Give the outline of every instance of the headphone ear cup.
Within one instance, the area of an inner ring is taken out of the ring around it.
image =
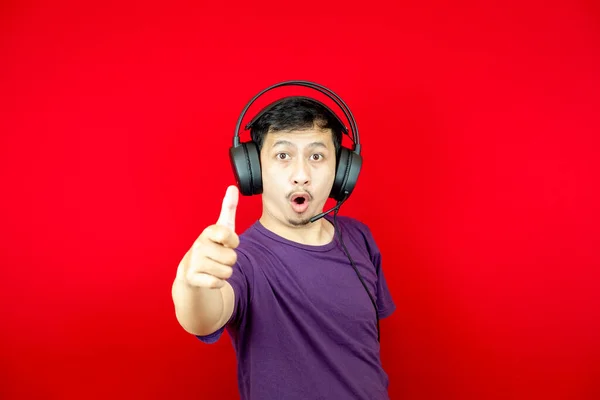
[[[339,154],[336,169],[336,174],[330,197],[338,201],[342,201],[352,193],[356,185],[362,164],[362,157],[358,154],[346,148],[341,148]]]
[[[247,142],[235,147],[230,147],[230,160],[236,181],[238,184],[241,195],[249,196],[262,193],[262,179],[260,161],[258,149],[256,143],[252,142]]]
[[[342,199],[347,196],[351,194],[356,186],[362,165],[362,156],[352,151],[349,151],[350,155],[350,161],[348,171],[346,178],[346,182],[344,183],[344,187],[342,191],[343,196]]]

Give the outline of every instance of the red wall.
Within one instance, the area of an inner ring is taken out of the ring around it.
[[[249,98],[266,86],[284,79],[308,79],[327,85],[344,98],[356,116],[362,133],[364,168],[356,191],[340,212],[368,222],[382,250],[385,269],[398,309],[382,326],[382,359],[390,378],[391,399],[600,399],[600,223],[599,203],[600,9],[595,1],[425,2],[349,5],[345,2],[286,2],[199,5],[194,2],[109,2],[94,7],[85,2],[3,2],[0,8],[0,81],[1,261],[0,398],[125,398],[236,399],[235,357],[228,338],[213,346],[203,345],[177,326],[169,290],[180,258],[206,225],[216,222],[225,187],[233,181],[227,154],[237,116]],[[241,232],[260,215],[260,198],[242,198],[236,222]]]

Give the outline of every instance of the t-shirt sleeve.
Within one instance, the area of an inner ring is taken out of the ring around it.
[[[365,225],[361,223],[366,239],[371,260],[376,269],[377,277],[377,295],[376,302],[378,310],[378,314],[380,319],[388,317],[395,311],[396,307],[386,281],[385,275],[383,270],[381,253],[369,228]]]
[[[381,319],[385,318],[389,316],[395,311],[396,307],[391,294],[387,285],[384,272],[382,267],[381,256],[378,250],[377,252],[373,257],[373,264],[375,265],[378,278],[377,281],[377,297],[376,302],[378,309],[379,318]]]
[[[226,281],[232,286],[234,294],[234,305],[232,315],[225,325],[211,334],[203,336],[195,335],[199,340],[205,343],[210,344],[216,343],[222,335],[226,328],[234,329],[239,329],[245,319],[246,313],[249,307],[250,297],[250,282],[253,275],[250,262],[243,252],[236,250],[238,258],[237,262],[233,267],[233,271],[232,276]]]

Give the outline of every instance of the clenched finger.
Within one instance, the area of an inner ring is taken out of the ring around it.
[[[199,252],[204,256],[221,264],[232,266],[236,263],[237,259],[237,253],[233,249],[225,247],[219,244],[212,242],[208,241],[201,244],[195,244],[193,250],[195,252]]]
[[[196,287],[213,288],[220,288],[224,286],[225,281],[214,276],[209,274],[203,273],[193,273],[189,272],[187,277],[187,281],[189,285]]]
[[[211,225],[205,229],[201,238],[204,237],[211,241],[215,243],[221,244],[227,247],[232,248],[236,248],[239,244],[239,236],[232,230],[224,226],[220,225]]]

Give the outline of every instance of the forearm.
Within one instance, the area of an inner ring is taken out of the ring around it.
[[[210,334],[217,330],[222,319],[224,308],[223,296],[220,289],[191,287],[178,275],[173,283],[172,294],[177,319],[181,326],[189,333],[202,336]]]

